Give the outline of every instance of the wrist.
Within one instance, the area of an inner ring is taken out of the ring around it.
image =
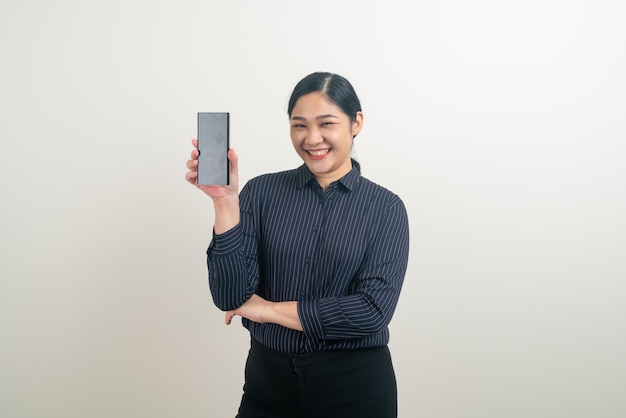
[[[223,196],[213,199],[214,208],[217,210],[235,210],[239,211],[239,196],[236,194],[231,194]]]
[[[273,323],[279,324],[278,302],[274,302],[265,300],[265,308],[263,312],[264,322]]]
[[[216,234],[221,234],[233,228],[239,223],[240,219],[239,199],[237,195],[232,196],[227,196],[214,200],[214,211],[215,217],[214,230]]]
[[[284,301],[282,302],[268,302],[269,304],[266,311],[268,316],[267,322],[275,323],[294,330],[302,331],[302,327],[297,310],[297,301]]]

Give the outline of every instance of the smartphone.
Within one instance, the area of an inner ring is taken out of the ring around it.
[[[228,160],[229,140],[229,112],[198,112],[198,120],[197,135],[199,153],[198,162],[198,184],[203,185],[229,185],[229,164]]]

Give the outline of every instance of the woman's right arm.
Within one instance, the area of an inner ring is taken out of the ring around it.
[[[212,199],[215,211],[215,219],[213,231],[213,237],[208,252],[209,283],[214,302],[217,307],[225,311],[236,309],[248,300],[257,289],[259,276],[258,269],[256,235],[254,231],[254,222],[249,218],[242,222],[239,196],[238,191],[238,158],[234,150],[230,149],[228,153],[228,157],[230,164],[230,178],[229,185],[223,186],[198,185],[197,180],[197,172],[199,151],[197,149],[197,140],[193,139],[192,143],[194,147],[191,153],[191,158],[187,162],[187,169],[186,180],[201,190]],[[250,215],[247,211],[246,216]]]

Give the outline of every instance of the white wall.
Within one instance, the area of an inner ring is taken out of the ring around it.
[[[233,146],[238,150],[243,178],[297,166],[299,161],[290,144],[285,109],[290,90],[301,77],[317,69],[338,72],[353,81],[364,106],[367,124],[355,147],[366,176],[400,194],[409,209],[412,237],[410,268],[392,328],[392,347],[399,383],[400,416],[436,418],[626,417],[626,307],[626,163],[626,7],[618,0],[442,1],[414,2],[315,1],[19,1],[0,2],[0,199],[0,417],[233,417],[239,400],[248,338],[241,326],[223,327],[223,315],[211,304],[204,256],[213,217],[210,201],[183,180],[197,111],[231,111]]]

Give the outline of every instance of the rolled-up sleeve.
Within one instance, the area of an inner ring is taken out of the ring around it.
[[[214,303],[220,309],[225,311],[236,309],[248,300],[257,289],[259,281],[258,246],[254,220],[249,208],[249,196],[244,187],[240,195],[240,206],[241,210],[240,223],[225,233],[213,236],[207,252],[207,261],[209,277],[209,286]]]

